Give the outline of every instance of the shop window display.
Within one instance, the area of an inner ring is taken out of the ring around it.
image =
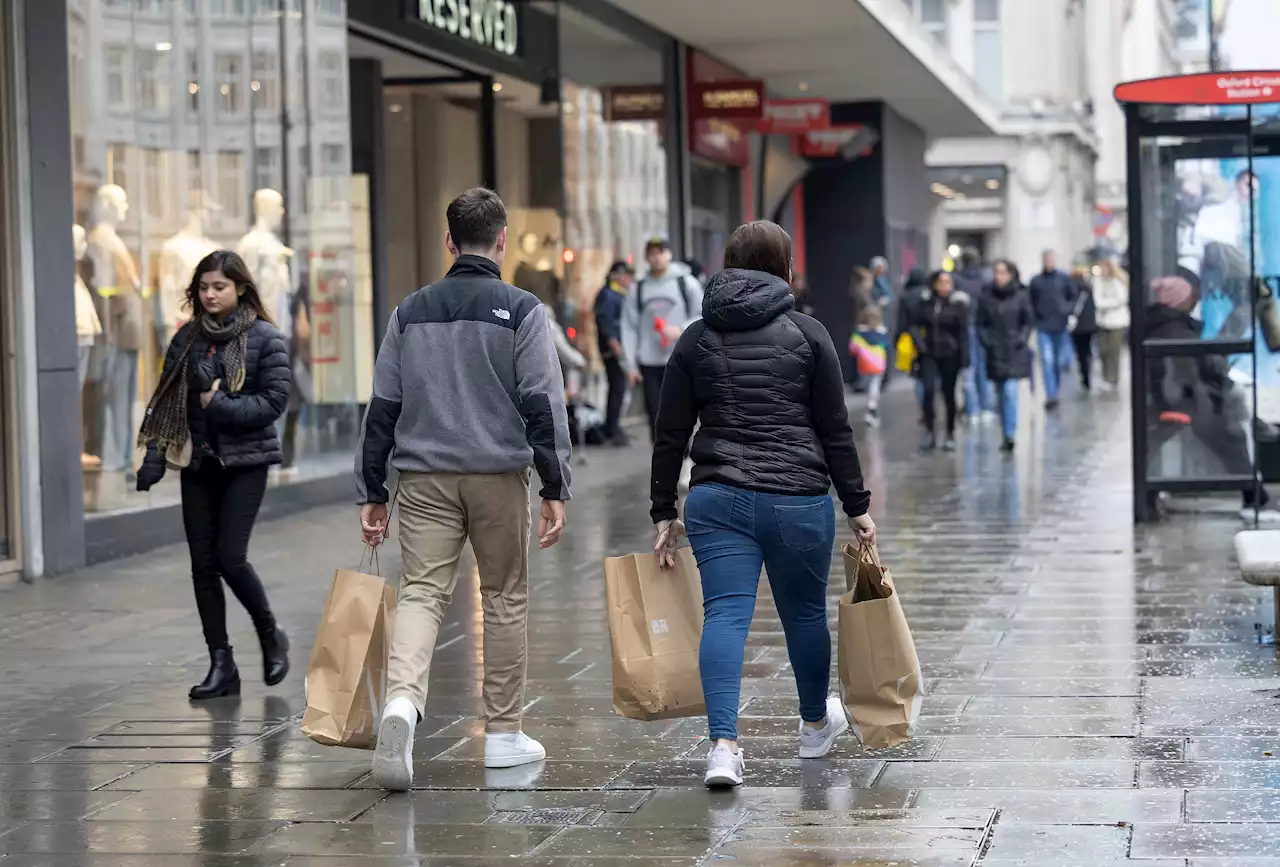
[[[156,386],[165,347],[192,312],[185,306],[185,291],[199,260],[215,249],[237,250],[247,261],[271,315],[289,340],[297,389],[282,427],[292,470],[278,473],[280,481],[328,471],[329,465],[345,464],[358,429],[359,380],[372,362],[372,339],[357,340],[371,302],[368,291],[368,195],[364,179],[350,175],[345,2],[284,4],[292,13],[280,16],[281,0],[137,0],[79,0],[68,5],[75,215],[72,237],[77,264],[75,319],[84,424],[85,509],[91,514],[177,503],[177,473],[144,495],[133,490],[136,438],[144,404]],[[340,99],[323,107],[325,121],[315,118],[305,96],[322,91]],[[282,51],[295,60],[286,78],[279,62]],[[300,159],[281,160],[285,148]]]

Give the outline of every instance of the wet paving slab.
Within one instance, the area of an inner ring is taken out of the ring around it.
[[[965,427],[957,454],[919,455],[909,394],[889,392],[880,431],[856,427],[888,564],[917,640],[927,688],[915,740],[890,750],[869,750],[844,737],[824,761],[797,759],[794,684],[779,620],[763,584],[745,662],[740,726],[748,784],[737,791],[709,792],[702,785],[705,719],[636,723],[614,715],[601,558],[649,545],[644,449],[588,455],[562,546],[533,555],[526,729],[549,749],[546,763],[508,770],[483,769],[482,653],[473,562],[464,561],[456,600],[442,625],[426,713],[415,738],[415,789],[394,796],[372,786],[368,752],[319,747],[297,729],[305,705],[301,669],[334,567],[354,565],[352,509],[338,506],[262,526],[252,551],[297,649],[298,672],[277,690],[264,689],[251,626],[234,607],[231,625],[245,681],[241,698],[193,705],[184,694],[205,670],[183,549],[172,548],[32,587],[0,590],[0,867],[487,867],[690,867],[713,864],[765,867],[1120,867],[1280,867],[1280,664],[1273,648],[1258,645],[1255,624],[1271,628],[1271,596],[1241,583],[1232,561],[1230,508],[1131,528],[1125,401],[1070,395],[1056,416],[1030,411],[1014,458],[1000,456],[994,427]],[[842,576],[836,562],[828,602],[833,624]],[[399,557],[392,543],[382,565],[394,575]]]

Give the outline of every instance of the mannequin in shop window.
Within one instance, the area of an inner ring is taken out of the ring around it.
[[[127,194],[119,185],[109,184],[98,189],[93,208],[94,225],[87,238],[88,255],[91,265],[93,291],[103,331],[97,366],[100,384],[101,442],[96,444],[105,469],[130,473],[132,460],[135,407],[138,384],[138,359],[143,327],[141,285],[135,261],[118,233],[118,228],[125,220],[129,207]]]
[[[77,269],[74,280],[74,305],[78,355],[77,368],[79,388],[83,391],[88,375],[93,348],[103,329],[91,292],[78,270],[78,265],[86,256],[88,249],[87,233],[81,225],[73,225],[73,240]],[[82,452],[82,465],[86,467],[99,467],[102,461],[97,456]]]
[[[284,197],[276,190],[264,188],[256,191],[253,200],[255,223],[251,230],[240,239],[236,249],[249,268],[256,281],[264,306],[276,321],[282,323],[282,330],[288,336],[290,319],[288,315],[293,287],[290,268],[293,250],[283,244],[277,235],[285,214]]]
[[[217,249],[217,245],[205,236],[204,227],[207,215],[212,208],[204,193],[192,192],[188,205],[187,222],[180,231],[165,241],[161,248],[158,265],[159,309],[156,325],[160,347],[168,346],[178,329],[190,319],[191,311],[185,304],[185,295],[192,273],[199,262]]]

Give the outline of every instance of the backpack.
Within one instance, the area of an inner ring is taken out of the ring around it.
[[[691,275],[683,275],[678,279],[678,284],[684,307],[685,318],[688,318],[691,314],[691,310],[689,302],[689,289],[685,281],[691,279]],[[645,308],[644,295],[644,287],[648,279],[646,278],[639,281],[636,286],[637,308],[642,314]]]

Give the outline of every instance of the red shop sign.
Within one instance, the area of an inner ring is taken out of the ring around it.
[[[879,140],[879,134],[873,129],[860,124],[835,126],[824,130],[812,130],[800,137],[800,148],[802,156],[809,158],[829,158],[844,155],[848,160],[871,152]],[[856,149],[851,154],[850,149]]]
[[[1280,71],[1236,71],[1205,73],[1149,79],[1119,84],[1114,91],[1115,98],[1122,103],[1185,105],[1232,105],[1280,103]]]
[[[757,132],[764,134],[798,134],[830,127],[829,104],[826,100],[814,99],[778,99],[767,101],[764,105],[763,116],[757,124]]]
[[[759,80],[742,80],[696,82],[692,86],[691,116],[695,119],[707,119],[711,118],[745,120],[760,120],[763,115],[765,99],[763,82]]]

